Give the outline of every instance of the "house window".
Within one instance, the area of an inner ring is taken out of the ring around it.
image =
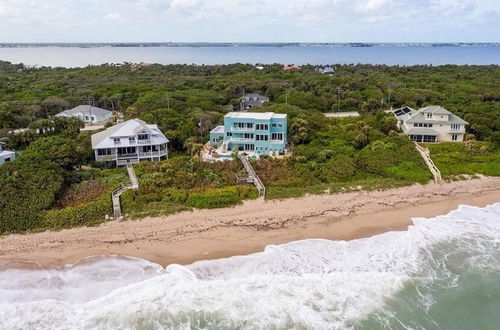
[[[283,124],[278,124],[278,127],[281,128],[283,127]]]
[[[432,122],[431,124],[430,122],[428,125],[429,128],[432,128],[433,126]]]
[[[269,129],[269,125],[267,124],[256,124],[256,129],[259,130],[267,130]]]
[[[267,135],[256,135],[256,140],[259,141],[267,141],[269,140],[269,136]]]
[[[271,141],[272,140],[283,140],[283,133],[272,133]]]
[[[112,149],[106,148],[108,149],[98,149],[97,152],[98,156],[100,156],[111,155],[112,153]]]
[[[458,135],[456,134],[452,134],[452,141],[457,141],[458,139]]]
[[[429,135],[424,135],[423,138],[423,142],[435,142],[435,138],[437,137]]]
[[[120,138],[115,138],[113,139],[115,144],[120,144],[121,141]]]
[[[129,143],[135,143],[135,137],[129,137]]]
[[[414,123],[414,127],[418,127],[418,123]]]
[[[228,132],[225,134],[229,137],[231,137],[232,136],[232,132]]]
[[[460,124],[452,124],[451,126],[451,130],[457,131],[460,130]]]
[[[272,125],[273,128],[276,128],[277,126],[276,122],[275,124],[274,122]]]
[[[432,113],[427,113],[426,116],[427,119],[431,119],[432,117]]]
[[[419,127],[423,127],[423,123],[419,123],[419,125],[418,123]]]
[[[149,138],[148,134],[138,134],[138,140],[148,140]]]

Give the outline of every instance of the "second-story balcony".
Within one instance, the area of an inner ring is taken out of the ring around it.
[[[238,131],[245,132],[253,131],[256,129],[253,127],[249,128],[247,127],[243,127],[231,126],[231,131],[236,132],[240,132]]]
[[[252,138],[244,138],[232,137],[228,140],[231,142],[254,142],[254,139]]]

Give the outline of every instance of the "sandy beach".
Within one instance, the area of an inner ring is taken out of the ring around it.
[[[197,260],[221,258],[236,255],[242,255],[261,251],[268,245],[310,238],[322,238],[336,240],[347,240],[371,236],[388,231],[406,230],[413,217],[430,217],[445,214],[463,204],[481,207],[500,201],[500,178],[482,178],[440,184],[417,185],[389,190],[313,196],[275,201],[252,200],[232,208],[188,211],[168,216],[118,222],[112,221],[97,227],[89,227],[22,235],[16,234],[0,238],[0,265],[21,262],[34,262],[44,265],[59,265],[70,264],[88,256],[103,255],[125,255],[143,258],[165,266],[172,263],[189,264]]]

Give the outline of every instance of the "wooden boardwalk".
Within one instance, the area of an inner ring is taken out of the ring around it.
[[[432,174],[434,178],[435,183],[439,184],[443,182],[441,175],[441,173],[437,167],[434,163],[430,156],[430,152],[428,148],[425,148],[416,143],[415,144],[416,148],[424,160],[427,166]]]
[[[139,189],[139,184],[132,164],[127,164],[127,171],[131,182],[127,184],[123,184],[118,188],[112,192],[112,199],[113,211],[114,219],[118,219],[122,217],[121,205],[120,201],[120,197],[123,193],[125,191],[129,189]]]
[[[264,197],[265,195],[265,187],[260,179],[255,172],[250,162],[246,156],[242,154],[238,154],[238,157],[241,161],[245,169],[248,174],[248,178],[247,182],[251,182],[254,184],[258,191],[260,196]]]

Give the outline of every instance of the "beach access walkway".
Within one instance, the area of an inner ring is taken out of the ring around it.
[[[113,191],[112,195],[113,215],[114,219],[118,219],[122,217],[121,205],[120,201],[120,197],[123,193],[125,191],[129,189],[139,189],[139,184],[132,164],[127,164],[127,171],[130,179],[130,183],[126,184],[121,184],[121,186]]]
[[[238,157],[241,161],[249,177],[245,178],[246,182],[253,183],[257,189],[259,193],[259,196],[264,197],[265,195],[265,187],[255,172],[250,162],[246,156],[242,154],[238,154]],[[240,179],[237,180],[241,181]]]
[[[443,182],[441,175],[441,173],[431,158],[429,149],[421,146],[417,143],[415,143],[416,148],[424,160],[424,161],[432,174],[434,178],[435,183],[439,184]]]
[[[358,117],[360,116],[359,112],[358,112],[352,111],[354,112],[330,112],[323,114],[328,118],[339,118],[354,117]]]

